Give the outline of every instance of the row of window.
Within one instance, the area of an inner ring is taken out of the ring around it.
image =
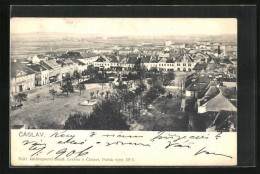
[[[96,63],[97,66],[103,66],[116,65],[120,65],[118,63],[104,64],[103,63],[101,64]],[[159,64],[159,66],[174,66],[174,64]],[[186,66],[185,62],[183,65],[184,66]],[[180,64],[177,64],[177,66],[180,66]],[[191,64],[188,64],[188,66],[191,66]],[[128,64],[129,67],[132,65]]]
[[[163,69],[161,70],[169,71],[173,71],[174,69],[161,68]],[[182,71],[191,71],[191,68],[185,69],[187,68],[183,68]],[[181,69],[179,68],[177,68],[176,71],[181,71]]]
[[[159,64],[159,66],[174,66],[174,64]],[[186,66],[185,62],[183,65],[184,66]],[[180,66],[180,64],[177,64],[177,66]],[[191,64],[188,64],[188,66],[191,66]]]

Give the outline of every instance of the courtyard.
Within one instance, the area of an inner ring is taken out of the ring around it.
[[[76,90],[72,93],[70,93],[68,98],[65,93],[63,95],[61,92],[59,83],[54,83],[49,85],[43,86],[26,92],[28,98],[27,101],[22,102],[23,106],[21,109],[10,111],[10,120],[11,126],[16,125],[25,125],[25,127],[30,128],[40,129],[49,128],[58,129],[62,128],[66,120],[69,116],[71,114],[78,112],[91,113],[93,106],[84,106],[80,105],[80,103],[87,100],[96,101],[96,102],[100,101],[105,97],[100,95],[101,92],[112,91],[108,84],[103,85],[103,90],[101,84],[85,84],[86,90],[82,91],[80,96],[80,92]],[[49,93],[49,89],[53,89],[57,90],[57,94],[54,99]],[[94,96],[91,100],[90,92],[94,92]],[[97,90],[99,90],[99,93],[97,97]]]

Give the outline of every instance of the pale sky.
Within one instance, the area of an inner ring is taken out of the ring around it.
[[[10,21],[10,33],[48,32],[59,32],[63,33],[86,34],[101,34],[113,36],[130,35],[175,35],[188,35],[199,34],[212,35],[233,34],[237,34],[237,20],[234,18],[12,18]]]

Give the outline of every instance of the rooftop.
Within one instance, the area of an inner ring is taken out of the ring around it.
[[[48,70],[47,68],[41,65],[36,64],[32,64],[27,66],[29,67],[29,68],[36,72],[38,72]]]
[[[10,66],[11,72],[11,77],[24,76],[22,75],[34,74],[34,72],[24,64],[13,62],[11,62],[11,68]]]

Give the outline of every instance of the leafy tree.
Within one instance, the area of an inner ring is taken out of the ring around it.
[[[83,82],[86,75],[87,77],[87,70],[83,70],[81,76],[82,74],[83,80]]]
[[[106,97],[107,99],[110,94],[110,91],[106,91]]]
[[[92,99],[94,95],[94,92],[90,92],[91,98]]]
[[[76,79],[77,79],[79,85],[79,81],[82,77],[82,76],[76,69],[73,73],[73,77]]]
[[[148,83],[148,84],[152,86],[153,85],[158,81],[158,75],[153,74],[151,78],[147,80],[149,81],[147,81]]]
[[[20,103],[20,105],[22,105],[22,101],[26,101],[27,99],[27,94],[24,93],[20,93],[14,96],[14,100]]]
[[[117,91],[121,91],[126,89],[129,87],[121,81],[120,80],[119,84],[114,86]]]
[[[71,78],[69,73],[66,73],[64,78],[63,76],[63,80],[64,82],[71,81]]]
[[[139,71],[142,65],[141,66],[142,63],[141,58],[138,58],[137,61],[136,61],[133,69],[137,72]]]
[[[85,113],[79,112],[78,112],[74,114],[70,114],[70,115],[66,121],[64,127],[64,129],[69,129],[78,130],[82,129],[84,123],[85,124],[86,124],[87,118],[88,117]]]
[[[103,90],[100,94],[102,98],[103,97],[104,93]]]
[[[96,92],[98,98],[99,90],[96,91]]]
[[[145,78],[147,74],[147,70],[146,70],[145,66],[141,66],[139,70],[137,72],[138,76],[142,79],[144,79]]]
[[[138,95],[140,95],[145,91],[147,87],[143,82],[143,81],[140,80],[138,85],[137,86],[136,90],[135,88],[135,93]]]
[[[74,92],[74,88],[72,84],[71,80],[67,80],[67,82],[63,85],[61,87],[62,93],[67,93],[67,97],[68,97],[68,93],[73,93]]]
[[[127,77],[128,80],[134,80],[134,76],[132,72],[129,72],[126,77]]]
[[[169,85],[171,81],[175,79],[175,74],[172,72],[171,71],[167,72],[167,73],[163,75],[163,85],[165,86]]]
[[[143,98],[143,100],[146,106],[147,105],[148,105],[152,103],[158,96],[159,95],[157,90],[155,89],[157,88],[151,87],[146,93]]]
[[[123,94],[122,92],[122,99],[124,103],[124,105],[125,111],[127,108],[127,104],[131,102],[135,102],[134,101],[136,97],[136,94],[134,92],[126,90]]]
[[[157,81],[153,86],[152,88],[155,88],[159,95],[160,94],[164,94],[165,92],[165,88],[163,87],[161,82],[159,81]]]
[[[93,65],[88,65],[87,69],[87,73],[86,71],[87,75],[88,75],[92,78],[93,78],[97,75],[97,71]]]
[[[80,93],[81,96],[81,91],[86,90],[86,88],[84,84],[80,83],[75,87],[78,89],[79,89]]]
[[[158,72],[157,68],[153,67],[149,70],[150,73],[157,74],[159,71]]]
[[[58,93],[57,92],[55,89],[51,89],[50,91],[49,89],[49,94],[53,96],[53,100],[54,100],[54,96]]]
[[[159,97],[157,96],[161,96],[160,95],[165,93],[165,88],[163,87],[161,82],[160,81],[156,81],[154,85],[151,87],[150,88],[146,93],[143,98],[144,98],[143,100],[146,106],[150,104],[157,98]]]
[[[126,118],[124,114],[120,112],[121,103],[115,98],[111,98],[107,100],[104,100],[93,108],[93,112],[88,116],[86,114],[78,113],[75,114],[70,116],[65,123],[64,129],[72,129],[93,130],[129,130],[130,126],[127,123],[127,122]]]

